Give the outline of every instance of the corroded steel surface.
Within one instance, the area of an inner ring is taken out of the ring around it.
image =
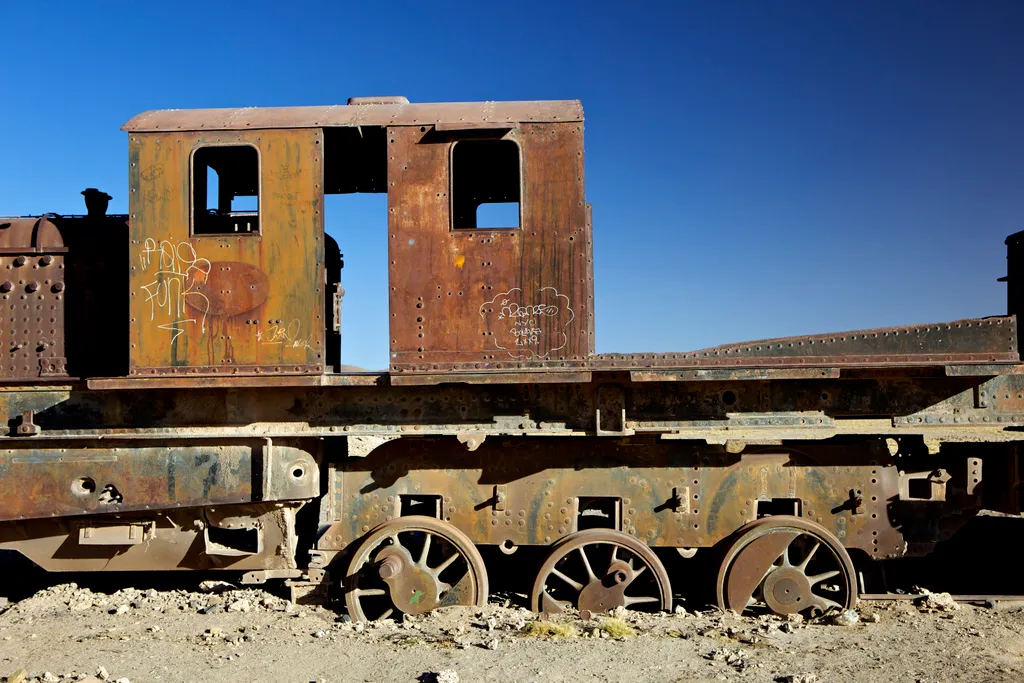
[[[433,372],[455,366],[472,371],[513,370],[519,362],[545,368],[568,360],[582,365],[593,348],[588,326],[593,307],[589,295],[592,272],[588,248],[590,238],[583,200],[583,143],[581,124],[526,124],[502,137],[519,145],[522,167],[522,227],[506,229],[453,229],[453,182],[451,156],[461,138],[413,128],[389,128],[389,234],[391,337],[391,368],[393,372]]]
[[[21,442],[0,450],[0,521],[46,517],[61,517],[251,502],[311,498],[319,493],[318,470],[311,454],[291,446],[273,446],[258,440],[247,443],[177,443],[159,446],[117,441],[89,448],[78,448],[33,440],[32,444]]]
[[[63,378],[67,376],[65,348],[65,306],[66,286],[65,259],[67,251],[59,228],[48,216],[35,219],[0,219],[0,342],[3,346],[3,355],[0,359],[0,381],[10,381]]]
[[[324,366],[324,306],[322,184],[322,131],[313,129],[214,133],[180,133],[130,136],[131,234],[131,325],[130,374],[321,374]],[[197,209],[190,207],[191,186],[190,159],[195,149],[227,145],[251,145],[258,148],[262,179],[259,191],[260,230],[249,234],[199,235],[191,233],[190,218]]]
[[[145,112],[134,117],[123,126],[122,130],[132,132],[215,130],[247,130],[285,128],[319,128],[339,126],[414,126],[438,124],[557,122],[575,122],[584,120],[580,101],[525,101],[521,102],[422,103],[312,106],[226,109],[178,110],[158,110]]]
[[[448,440],[393,441],[380,447],[366,458],[350,460],[331,475],[337,507],[346,511],[319,540],[321,549],[344,549],[372,527],[400,514],[403,495],[441,495],[443,517],[467,533],[478,544],[548,545],[576,532],[580,498],[611,496],[622,500],[621,530],[652,546],[699,547],[714,545],[757,517],[758,503],[787,498],[800,502],[801,516],[824,526],[848,547],[861,549],[871,557],[895,557],[904,554],[905,542],[899,530],[898,469],[880,440],[850,447],[807,445],[798,449],[765,446],[737,456],[715,447],[650,442],[618,443],[584,440],[542,442],[488,441],[473,453]],[[498,486],[502,486],[502,509],[498,509]]]
[[[213,569],[258,570],[295,569],[295,515],[302,503],[232,506],[202,509],[178,509],[162,512],[158,519],[151,513],[120,516],[116,521],[109,517],[38,519],[0,524],[0,549],[16,550],[47,571],[125,571]],[[215,515],[226,512],[235,515],[246,527],[232,530],[257,535],[259,541],[256,547],[235,550],[208,543],[208,529],[222,523]],[[82,543],[83,538],[92,530],[94,536],[102,538],[104,529],[111,526],[136,527],[140,542],[136,543],[130,532],[125,534],[130,543]]]

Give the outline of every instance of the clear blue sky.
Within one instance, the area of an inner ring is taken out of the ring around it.
[[[145,109],[343,103],[350,96],[401,94],[415,101],[582,99],[586,113],[587,194],[594,207],[597,351],[683,351],[729,341],[1004,313],[1004,237],[1024,228],[1024,3],[1015,1],[949,2],[731,2],[357,3],[41,3],[0,1],[4,53],[0,65],[0,151],[0,214],[81,213],[81,189],[94,185],[114,195],[111,211],[126,212],[127,140],[119,125]],[[340,239],[346,258],[345,362],[376,368],[386,365],[385,197],[332,198],[327,207],[328,230]]]

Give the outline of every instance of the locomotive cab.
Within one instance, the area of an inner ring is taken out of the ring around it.
[[[146,112],[129,121],[131,258],[130,375],[319,375],[336,370],[340,330],[340,248],[324,233],[324,193],[388,193],[390,372],[407,375],[449,372],[547,370],[583,364],[593,351],[590,237],[583,188],[582,111],[578,102],[409,104],[404,98],[354,98],[344,106]]]

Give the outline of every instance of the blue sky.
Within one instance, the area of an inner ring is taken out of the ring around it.
[[[342,103],[350,96],[402,94],[414,101],[441,101],[580,98],[586,111],[587,194],[594,207],[597,351],[681,351],[743,339],[953,319],[1004,313],[1005,236],[1024,227],[1024,4],[1018,2],[779,2],[393,3],[42,3],[0,2],[2,32],[0,214],[80,213],[82,188],[96,186],[114,195],[111,211],[126,212],[127,140],[119,125],[145,109]],[[341,240],[346,257],[345,362],[377,368],[387,364],[385,201],[383,196],[333,197],[327,205],[328,230]]]

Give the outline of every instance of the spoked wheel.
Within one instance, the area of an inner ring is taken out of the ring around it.
[[[619,607],[652,611],[671,609],[672,597],[669,577],[662,563],[648,546],[626,534],[612,530],[593,529],[572,534],[556,545],[538,573],[531,596],[531,607],[536,612],[559,613],[571,606],[583,612],[600,613]]]
[[[741,529],[736,539],[729,547],[718,574],[717,587],[718,604],[722,609],[741,613],[747,609],[765,608],[777,614],[803,613],[811,617],[831,609],[845,610],[855,606],[857,599],[856,576],[850,556],[840,542],[824,528],[811,522],[793,516],[771,516],[752,522]]]
[[[346,605],[351,619],[359,621],[385,619],[402,614],[422,614],[438,608],[457,605],[485,607],[488,593],[488,584],[485,566],[477,549],[467,536],[449,523],[430,517],[410,516],[401,517],[377,527],[366,536],[350,561],[344,585]]]

